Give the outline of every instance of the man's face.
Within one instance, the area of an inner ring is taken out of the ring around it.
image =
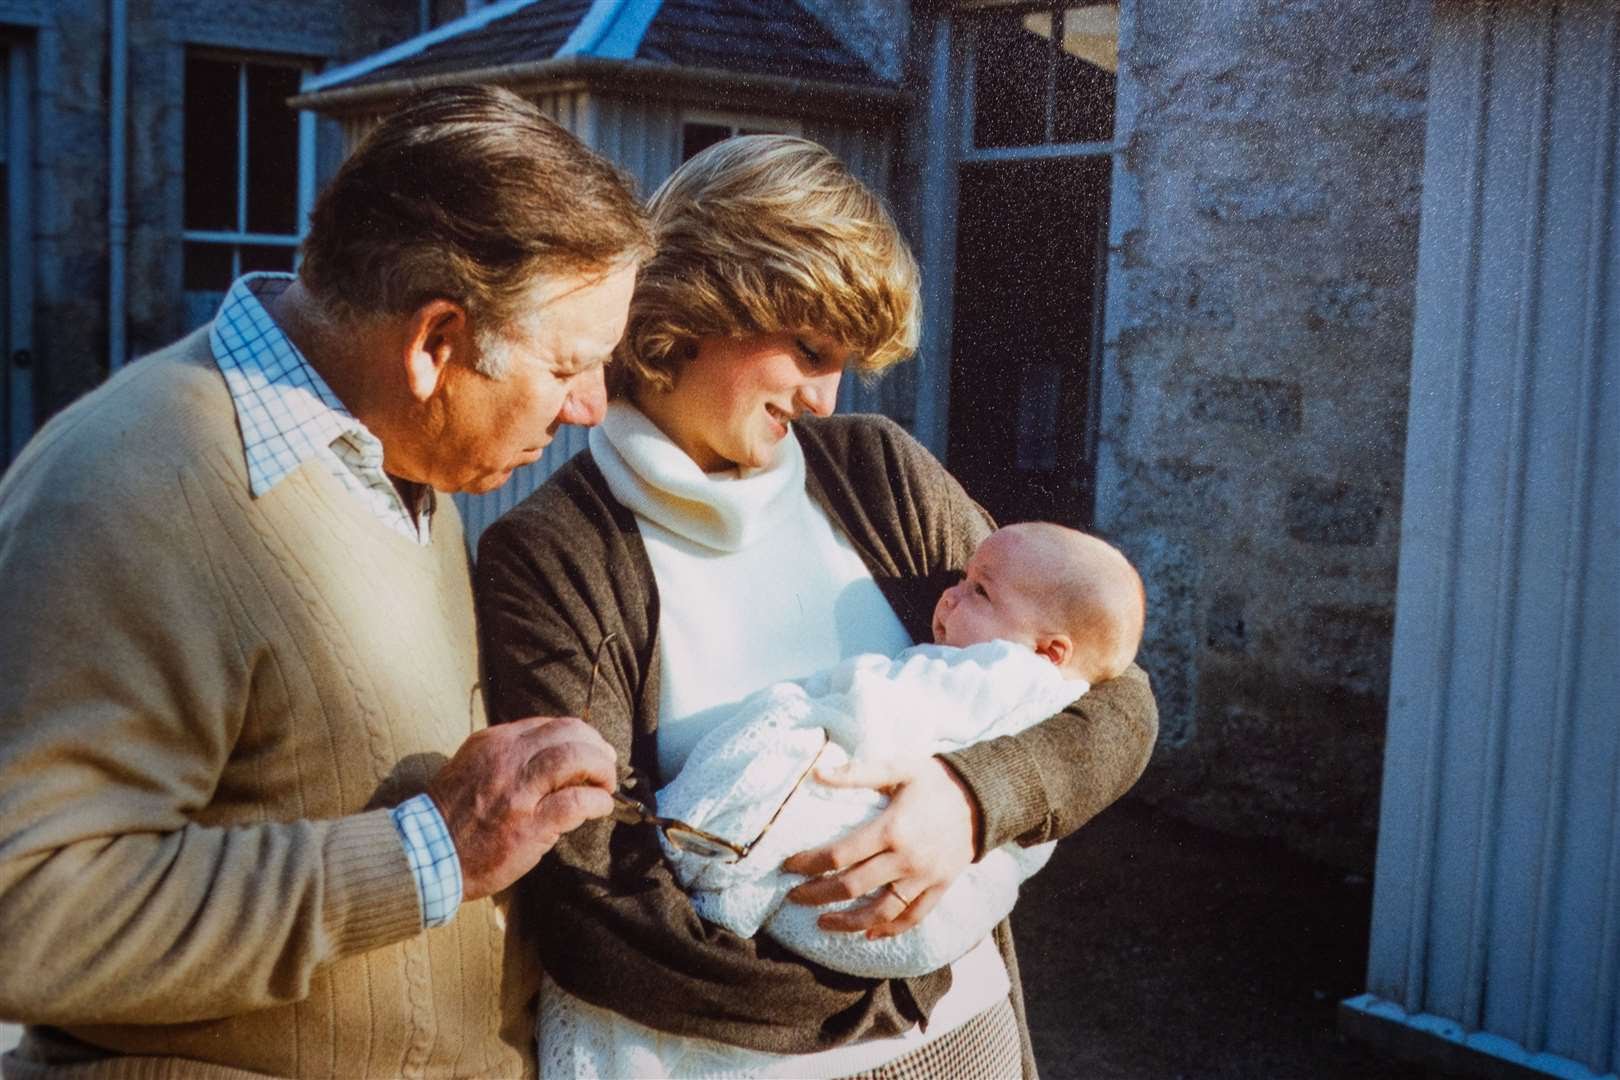
[[[603,275],[554,277],[536,285],[531,301],[496,338],[506,357],[506,372],[496,379],[476,371],[477,355],[446,364],[416,452],[412,478],[441,490],[481,493],[497,489],[520,467],[538,460],[562,423],[592,426],[600,421],[607,405],[602,370],[624,330],[637,267],[631,264]]]
[[[970,558],[961,581],[943,592],[933,614],[933,631],[935,644],[965,646],[1000,639],[1034,647],[1043,627],[1031,575],[1039,570],[1030,564],[1031,544],[1014,529],[1002,529],[985,539]]]

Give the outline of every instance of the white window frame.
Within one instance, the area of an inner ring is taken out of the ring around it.
[[[682,111],[681,117],[682,129],[690,123],[729,127],[733,137],[745,129],[767,129],[788,135],[803,136],[802,122],[796,119],[735,112],[694,109]]]
[[[799,120],[755,114],[698,109],[682,110],[678,132],[684,146],[685,129],[688,125],[697,124],[729,128],[728,138],[735,137],[746,130],[766,130],[788,135],[803,136],[803,125]]]
[[[247,228],[248,166],[247,65],[252,64],[292,68],[307,77],[315,71],[314,64],[300,58],[249,54],[203,49],[189,49],[187,55],[237,64],[237,127],[236,230],[203,230],[183,229],[181,237],[184,244],[196,243],[229,247],[231,255],[231,281],[241,276],[241,251],[244,246],[288,247],[296,250],[307,231],[308,217],[314,205],[316,188],[316,119],[308,109],[298,112],[297,193],[295,230],[292,234],[248,232]]]
[[[1021,147],[982,148],[975,145],[973,135],[976,106],[975,96],[977,35],[962,24],[973,14],[988,11],[1022,14],[1061,12],[1064,8],[1086,6],[1074,3],[1029,3],[1022,0],[1002,0],[1002,2],[964,4],[951,13],[954,31],[961,31],[960,92],[959,129],[956,136],[958,165],[984,162],[1029,161],[1055,158],[1107,156],[1121,150],[1117,140],[1050,143]],[[1049,83],[1047,90],[1048,126],[1053,102],[1053,89]]]

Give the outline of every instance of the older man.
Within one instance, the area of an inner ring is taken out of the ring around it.
[[[24,1043],[3,1061],[6,1076],[516,1076],[533,1072],[534,953],[493,900],[569,829],[609,810],[616,763],[605,743],[577,719],[545,717],[485,728],[465,543],[453,505],[435,491],[488,491],[543,452],[559,423],[595,424],[603,410],[602,368],[621,333],[637,267],[651,247],[646,221],[618,174],[524,101],[499,90],[460,88],[421,95],[383,123],[346,163],[316,206],[299,276],[254,275],[235,283],[212,325],[129,368],[45,426],[0,486],[0,1018],[27,1022]]]

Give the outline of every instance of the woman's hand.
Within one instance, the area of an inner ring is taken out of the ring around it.
[[[812,876],[787,894],[790,901],[812,907],[852,899],[883,890],[864,904],[821,915],[818,924],[824,931],[863,932],[871,940],[910,930],[930,912],[956,877],[973,861],[980,831],[979,809],[964,783],[941,758],[922,757],[844,766],[815,775],[829,786],[874,788],[890,796],[890,803],[877,818],[837,841],[796,854],[782,864],[785,871]]]

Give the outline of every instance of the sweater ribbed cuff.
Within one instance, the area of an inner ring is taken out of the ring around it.
[[[1051,839],[1053,823],[1046,786],[1036,759],[1015,738],[1005,736],[939,755],[957,772],[979,805],[982,831],[976,858],[1016,839],[1031,845]]]
[[[417,889],[402,842],[389,810],[382,809],[331,821],[323,845],[327,896],[322,910],[336,957],[355,954],[407,939],[423,930],[423,916]]]

